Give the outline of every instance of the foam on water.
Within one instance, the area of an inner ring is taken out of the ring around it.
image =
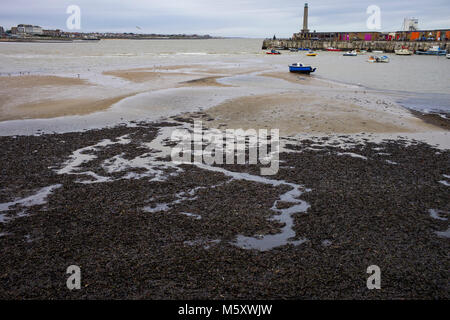
[[[18,199],[14,201],[6,203],[1,203],[0,206],[0,211],[6,211],[10,210],[10,207],[17,205],[19,205],[25,207],[30,207],[36,205],[42,205],[46,203],[46,199],[51,192],[55,189],[59,188],[63,185],[58,184],[50,186],[46,187],[45,187],[39,190],[34,194],[28,197],[20,199]]]
[[[53,190],[60,188],[63,185],[59,184],[55,184],[57,185],[53,185],[46,187],[42,188],[34,194],[30,196],[5,203],[0,203],[0,212],[3,212],[11,210],[11,207],[17,206],[24,207],[31,207],[37,205],[42,205],[46,204],[47,197],[51,194]],[[6,214],[0,214],[0,223],[7,222],[10,218],[6,217]],[[14,217],[16,218],[28,215],[23,211]]]
[[[342,156],[348,156],[356,158],[361,158],[359,159],[367,160],[367,157],[354,153],[348,152],[343,152],[345,153],[338,152],[337,155]]]
[[[439,214],[439,213],[444,212],[440,210],[430,209],[429,212],[430,216],[434,219],[445,221],[449,220],[446,218],[441,217]]]
[[[221,241],[220,239],[216,239],[212,240],[208,239],[201,239],[199,240],[189,240],[182,242],[186,245],[191,246],[201,246],[206,250],[210,249],[211,247],[220,243]]]
[[[386,160],[387,163],[393,165],[398,165],[398,163],[390,160]]]
[[[105,182],[110,180],[106,177],[102,177],[91,171],[81,171],[80,166],[91,161],[96,159],[98,157],[96,155],[91,153],[98,151],[101,148],[112,145],[117,144],[127,144],[132,141],[126,137],[128,136],[121,136],[123,137],[118,137],[116,142],[112,141],[108,139],[102,141],[94,145],[78,149],[73,152],[69,160],[65,162],[64,167],[63,167],[55,172],[58,174],[87,175],[92,177],[95,180],[91,181],[82,181],[86,183]]]
[[[438,230],[436,233],[439,237],[446,238],[450,238],[450,228],[445,231],[439,232]]]
[[[197,220],[201,220],[202,219],[201,215],[199,215],[187,212],[180,212],[180,214],[190,217],[191,217]]]

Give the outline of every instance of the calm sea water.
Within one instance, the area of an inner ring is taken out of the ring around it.
[[[450,112],[450,60],[443,57],[417,56],[396,56],[390,53],[391,62],[387,64],[373,64],[365,62],[369,56],[345,57],[341,53],[331,52],[319,52],[318,57],[306,57],[304,52],[294,53],[285,52],[280,56],[267,56],[261,49],[262,39],[221,39],[219,40],[107,40],[91,43],[0,43],[0,71],[2,75],[10,73],[29,72],[33,74],[45,74],[72,75],[76,74],[89,75],[107,70],[146,67],[157,65],[170,65],[230,63],[245,66],[255,66],[287,72],[287,65],[296,62],[300,62],[317,66],[318,70],[314,77],[363,86],[368,88],[381,90],[397,96],[399,101],[407,107],[432,111],[436,110]]]

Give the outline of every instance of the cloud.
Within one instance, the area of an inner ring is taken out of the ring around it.
[[[82,31],[142,32],[147,33],[188,33],[209,34],[221,36],[233,36],[266,37],[275,34],[279,37],[288,37],[302,28],[303,2],[296,0],[187,0],[76,0],[0,0],[0,24],[9,27],[22,23],[36,24],[51,28],[65,29],[65,23],[67,18],[66,9],[71,3],[80,6],[82,13]],[[415,0],[382,0],[378,1],[354,0],[310,0],[309,4],[310,10],[310,29],[320,31],[366,31],[367,7],[373,3],[381,8],[382,18],[382,31],[400,30],[404,17],[419,17],[419,25],[424,28],[450,28],[450,8],[448,0],[430,0],[426,2]],[[142,27],[139,31],[136,26]]]

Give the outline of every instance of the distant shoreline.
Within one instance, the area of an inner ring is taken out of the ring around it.
[[[0,42],[15,42],[34,43],[73,43],[75,39],[60,39],[56,38],[46,39],[40,39],[34,38],[32,39],[0,39]],[[98,40],[89,40],[77,39],[75,40],[84,41],[100,41]]]
[[[103,40],[197,40],[228,39],[221,37],[211,37],[207,38],[203,37],[147,37],[125,38],[118,37],[116,38],[99,38],[89,39],[77,38],[71,39],[67,38],[0,38],[0,42],[14,42],[37,43],[63,43],[86,42],[97,42]]]

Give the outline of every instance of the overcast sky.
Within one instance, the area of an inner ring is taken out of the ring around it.
[[[20,23],[39,25],[47,28],[67,30],[66,21],[69,16],[66,12],[68,5],[78,5],[81,10],[81,32],[97,31],[104,32],[166,33],[209,34],[216,36],[269,37],[275,34],[279,37],[288,37],[301,29],[304,1],[292,0],[68,0],[0,0],[0,25],[9,28]],[[309,29],[320,31],[367,31],[366,22],[369,15],[365,13],[368,6],[374,4],[381,8],[382,31],[390,31],[401,30],[404,17],[414,17],[419,19],[419,27],[423,29],[450,28],[450,0],[310,0],[309,5]]]

